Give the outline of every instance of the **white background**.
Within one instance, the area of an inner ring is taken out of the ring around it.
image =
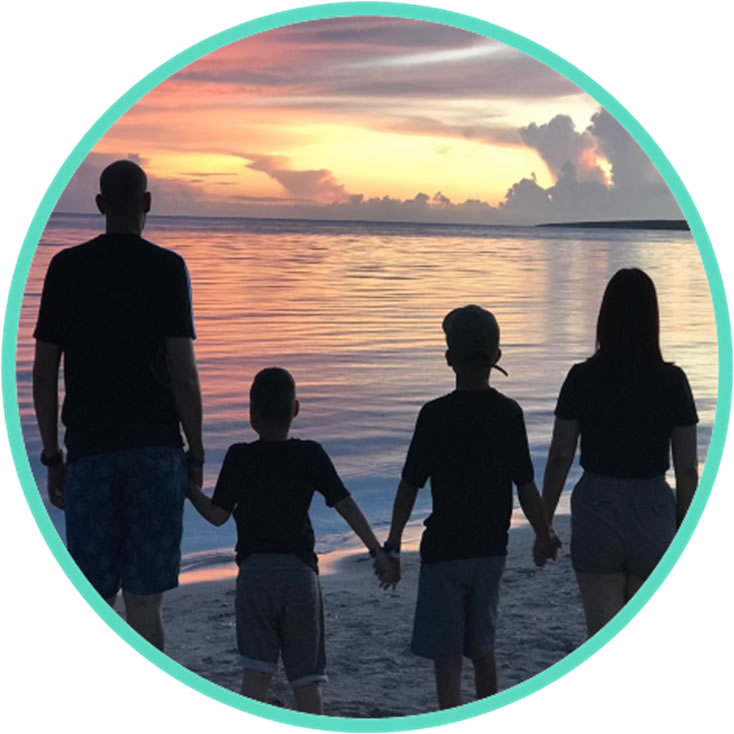
[[[292,2],[246,3],[215,0],[191,5],[169,0],[127,0],[123,3],[77,1],[5,3],[2,12],[2,169],[0,180],[4,230],[0,266],[0,300],[4,306],[18,252],[42,195],[79,139],[114,101],[157,66],[196,42],[244,21],[297,5]],[[687,186],[709,232],[730,295],[734,279],[729,222],[732,166],[729,108],[731,60],[726,50],[730,43],[727,4],[705,0],[689,5],[639,0],[604,3],[567,0],[488,3],[434,0],[429,4],[477,16],[534,40],[577,66],[618,99],[655,139]],[[0,723],[25,732],[44,726],[107,733],[168,727],[182,733],[221,728],[279,732],[287,727],[238,712],[189,689],[148,662],[113,633],[85,603],[57,565],[32,518],[16,476],[5,438],[0,445],[4,485],[0,529],[2,585],[0,637],[5,681]],[[726,454],[704,516],[677,566],[647,606],[608,646],[567,676],[529,698],[478,719],[450,726],[451,731],[524,731],[535,724],[554,732],[617,731],[731,731],[732,577],[729,554],[732,463],[732,448]]]

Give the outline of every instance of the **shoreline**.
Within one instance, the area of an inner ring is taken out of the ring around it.
[[[234,549],[217,548],[210,551],[199,551],[188,554],[182,559],[184,568],[179,575],[179,586],[235,578],[237,574]],[[342,562],[352,556],[367,556],[365,548],[354,534],[346,529],[344,534],[350,538],[347,544],[337,549],[317,553],[321,578],[343,570],[341,566]],[[406,525],[403,535],[402,549],[404,553],[418,551],[424,527],[423,520],[413,520]],[[556,516],[556,524],[565,522],[562,517],[570,514],[570,492],[564,492],[559,500]],[[520,507],[514,507],[511,519],[510,531],[530,527]],[[383,534],[381,528],[374,530],[378,536]]]
[[[402,551],[403,578],[395,591],[379,589],[368,554],[353,550],[335,551],[320,560],[325,615],[328,683],[322,688],[326,715],[359,718],[378,718],[413,715],[436,710],[432,662],[413,655],[409,650],[419,565],[419,556],[415,548]],[[586,638],[583,615],[569,556],[569,515],[559,514],[555,524],[563,545],[556,562],[537,570],[531,559],[533,532],[527,524],[511,527],[507,563],[501,586],[497,630],[496,652],[501,691],[541,672],[577,648]],[[241,674],[236,665],[234,602],[235,567],[230,575],[185,583],[167,594],[164,606],[168,656],[213,683],[237,692]],[[274,675],[270,704],[291,707],[291,690],[280,666]],[[463,675],[464,701],[474,701],[472,666],[467,660]]]

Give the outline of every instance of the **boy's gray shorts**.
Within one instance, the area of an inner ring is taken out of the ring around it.
[[[411,648],[414,654],[435,660],[445,660],[465,656],[474,660],[494,650],[496,623],[500,581],[505,565],[505,556],[491,556],[421,564]]]
[[[244,559],[239,570],[236,595],[236,625],[240,667],[249,671],[275,672],[281,654],[287,678],[293,688],[317,682],[326,682],[325,667],[324,617],[320,585],[317,573],[298,557],[286,554],[254,554]]]
[[[571,497],[572,522],[571,555],[573,566],[576,572],[597,574],[626,573],[644,579],[648,577],[663,556],[676,532],[676,502],[673,492],[663,477],[644,479],[614,478],[585,472],[575,487]]]

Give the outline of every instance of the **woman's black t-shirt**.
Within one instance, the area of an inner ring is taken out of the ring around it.
[[[596,355],[584,362],[574,365],[569,372],[559,394],[555,414],[559,419],[579,420],[581,441],[580,464],[587,471],[614,477],[641,478],[664,475],[669,467],[670,440],[673,427],[694,426],[698,421],[693,395],[684,371],[673,364],[661,362],[650,365],[632,374]]]

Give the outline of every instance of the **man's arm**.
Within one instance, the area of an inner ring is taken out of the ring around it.
[[[693,498],[698,482],[698,467],[696,425],[681,427],[673,427],[672,434],[672,454],[676,484],[677,516],[677,525],[681,524]]]
[[[187,337],[166,337],[166,350],[168,369],[171,380],[171,386],[176,406],[177,413],[185,434],[189,450],[194,457],[203,461],[204,453],[202,431],[203,413],[201,392],[192,339]],[[201,486],[202,482],[202,468],[194,468],[191,473],[192,479]]]
[[[33,369],[33,398],[35,412],[43,447],[43,455],[49,459],[58,455],[60,451],[58,436],[58,378],[62,350],[60,346],[49,342],[37,341]],[[64,463],[62,461],[47,468],[47,486],[50,500],[54,506],[63,509],[63,496],[65,473]]]
[[[47,342],[37,341],[33,369],[33,397],[36,416],[43,445],[44,455],[48,457],[56,455],[60,449],[58,438],[58,381],[61,353],[61,346]]]
[[[548,522],[552,525],[557,505],[576,452],[580,428],[578,420],[572,420],[556,418],[554,425],[553,434],[544,476],[543,489],[543,501]]]

